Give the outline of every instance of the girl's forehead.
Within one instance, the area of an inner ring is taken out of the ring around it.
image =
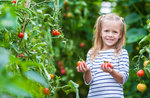
[[[102,27],[103,28],[108,28],[121,29],[121,22],[119,21],[115,21],[105,20],[104,22],[103,20]]]

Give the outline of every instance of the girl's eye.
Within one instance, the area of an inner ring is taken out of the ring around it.
[[[109,30],[104,30],[105,32],[109,32]]]
[[[113,33],[117,34],[119,33],[115,31]]]

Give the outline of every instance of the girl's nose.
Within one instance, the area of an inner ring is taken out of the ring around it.
[[[113,32],[110,31],[108,34],[108,36],[112,36],[111,37],[113,36]]]

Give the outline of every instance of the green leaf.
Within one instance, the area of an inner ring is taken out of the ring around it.
[[[48,87],[48,83],[46,81],[43,77],[44,76],[41,76],[38,72],[32,71],[27,71],[25,74],[29,79],[41,84],[46,87]]]
[[[11,47],[18,53],[20,54],[21,53],[18,49],[18,47],[14,44],[10,43]]]
[[[10,93],[16,96],[21,97],[32,97],[32,95],[23,89],[13,84],[9,83],[10,84],[5,85],[5,90],[9,92],[7,93]]]
[[[150,78],[150,62],[148,62],[144,68],[144,70],[148,78]]]
[[[127,43],[132,43],[136,42],[145,36],[146,36],[146,30],[142,28],[131,28],[133,29],[129,29],[127,32]]]
[[[75,92],[76,94],[76,98],[79,98],[79,93],[78,89],[79,85],[74,82],[71,80],[70,80],[68,84],[69,85],[64,86],[62,89],[67,95],[71,92]]]
[[[136,22],[140,20],[141,19],[141,15],[140,17],[137,13],[133,12],[135,13],[132,13],[126,16],[125,19],[126,24],[131,24]]]
[[[7,64],[9,61],[9,52],[4,48],[0,47],[0,70],[2,70],[5,64]]]
[[[143,38],[139,43],[140,46],[144,44],[148,44],[146,43],[150,42],[150,34],[149,34]]]

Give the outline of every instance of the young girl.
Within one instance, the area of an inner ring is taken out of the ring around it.
[[[113,14],[108,14],[106,15],[100,16],[97,20],[95,27],[96,28],[95,32],[94,41],[94,45],[92,49],[91,48],[87,54],[86,65],[87,66],[82,65],[77,67],[77,71],[80,72],[84,72],[83,77],[86,85],[90,85],[88,96],[88,98],[102,98],[106,97],[113,98],[122,98],[124,97],[123,92],[123,84],[127,81],[129,74],[129,59],[128,55],[127,50],[126,50],[122,48],[125,43],[125,38],[126,32],[125,23],[122,17],[117,16],[119,15]],[[108,61],[111,65],[113,67],[107,67],[108,63],[104,63],[104,61]],[[103,64],[103,66],[100,65]]]

